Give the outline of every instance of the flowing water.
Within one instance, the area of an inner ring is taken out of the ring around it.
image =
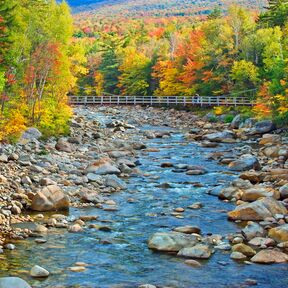
[[[201,288],[240,287],[238,283],[243,283],[248,277],[258,281],[258,287],[265,288],[285,288],[288,282],[288,265],[265,266],[261,265],[249,265],[235,262],[229,258],[230,253],[218,251],[207,261],[202,261],[203,266],[197,269],[184,264],[184,260],[173,255],[151,252],[147,246],[147,239],[154,233],[160,231],[170,231],[173,227],[188,225],[195,225],[200,226],[203,234],[214,233],[223,235],[240,230],[235,224],[227,221],[225,211],[233,209],[233,204],[221,202],[216,197],[205,194],[208,188],[232,179],[237,175],[231,175],[225,167],[205,158],[206,154],[213,151],[230,150],[232,146],[226,145],[211,149],[203,148],[186,140],[181,133],[172,133],[172,138],[147,140],[147,146],[157,148],[161,152],[143,152],[139,155],[140,167],[142,171],[158,177],[147,177],[136,175],[127,180],[128,190],[115,194],[110,197],[118,203],[119,211],[110,212],[94,208],[76,209],[71,207],[69,216],[90,215],[99,215],[99,219],[108,221],[100,224],[111,227],[113,231],[107,232],[87,228],[83,233],[76,234],[68,233],[63,229],[56,229],[49,233],[45,244],[35,244],[34,239],[18,242],[16,250],[4,252],[0,259],[0,276],[17,275],[28,281],[35,287],[58,287],[62,285],[66,287],[136,287],[141,284],[148,283],[161,286],[193,288]],[[189,176],[184,173],[174,173],[172,168],[163,169],[159,166],[163,162],[171,162],[177,164],[202,165],[210,172],[206,175],[196,176]],[[48,278],[42,281],[34,280],[29,277],[29,271],[34,264],[44,267],[52,273]],[[169,215],[175,207],[187,207],[195,202],[203,202],[204,208],[197,210],[186,209],[183,220]],[[78,261],[89,263],[86,271],[79,273],[71,272],[67,269]],[[166,129],[162,127],[143,127],[143,129]],[[136,199],[133,203],[126,202],[130,198]],[[108,240],[112,244],[103,244],[103,240]],[[201,183],[203,187],[198,187],[195,183]],[[171,186],[161,185],[168,182]],[[224,267],[222,261],[227,263]]]

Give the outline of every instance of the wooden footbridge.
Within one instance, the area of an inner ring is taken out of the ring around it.
[[[124,96],[114,95],[92,96],[69,96],[69,101],[71,105],[134,105],[157,106],[157,105],[164,106],[229,106],[253,106],[254,102],[252,96],[239,92],[241,93],[218,96],[198,96],[200,95],[192,96]],[[244,93],[251,92],[256,91],[254,90],[249,90]]]

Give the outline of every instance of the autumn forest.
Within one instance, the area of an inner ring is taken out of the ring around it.
[[[143,11],[135,4],[133,9],[123,10],[120,4],[112,9],[108,7],[72,15],[70,8],[65,2],[37,0],[0,0],[0,102],[1,106],[0,123],[0,140],[15,141],[21,132],[27,127],[36,126],[45,136],[67,134],[69,129],[67,124],[72,113],[67,100],[69,94],[80,95],[101,95],[106,94],[125,95],[188,96],[197,94],[202,95],[220,95],[249,90],[255,91],[256,103],[251,113],[260,118],[273,118],[281,124],[288,124],[288,0],[271,0],[264,10],[262,1],[254,1],[259,4],[236,5],[227,3],[221,6],[209,1],[203,14],[196,6],[189,9],[181,6],[175,14],[175,6],[156,9],[152,1]]]

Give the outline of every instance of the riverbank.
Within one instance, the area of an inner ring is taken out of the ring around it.
[[[58,229],[81,234],[90,229],[108,233],[111,229],[108,219],[100,219],[99,223],[94,223],[98,216],[96,211],[103,211],[113,216],[120,208],[114,196],[116,191],[125,191],[133,179],[163,179],[166,173],[171,173],[175,178],[189,177],[191,181],[183,180],[186,189],[203,188],[204,192],[214,195],[225,201],[230,202],[228,217],[245,227],[242,231],[235,228],[235,232],[205,235],[201,231],[204,225],[200,222],[200,226],[188,225],[182,226],[177,221],[177,226],[166,224],[169,230],[176,229],[179,233],[175,239],[175,232],[162,231],[145,235],[146,241],[150,238],[148,245],[151,249],[168,252],[192,259],[185,262],[189,265],[200,266],[201,259],[208,259],[217,251],[228,251],[227,260],[230,256],[236,260],[261,263],[287,262],[287,211],[285,207],[287,202],[287,139],[273,133],[274,127],[270,122],[255,123],[248,119],[243,125],[240,119],[236,119],[231,124],[211,123],[204,118],[185,112],[152,108],[130,107],[120,108],[77,108],[71,126],[71,137],[43,141],[39,140],[40,134],[34,130],[28,130],[17,146],[4,146],[1,155],[1,225],[4,229],[2,235],[14,239],[23,239],[34,237],[40,243],[46,242],[46,235]],[[146,145],[154,139],[169,142],[180,131],[184,137],[183,144],[192,143],[193,147],[187,146],[186,158],[199,157],[198,153],[203,153],[203,162],[196,165],[183,164],[183,159],[178,162],[163,159],[154,159],[160,170],[153,172],[142,171],[142,155],[158,154],[160,148]],[[186,211],[200,210],[208,204],[204,202],[195,202],[183,207],[176,206],[170,211],[172,219],[186,219]],[[228,171],[221,175],[232,175],[232,179],[228,177],[207,185],[210,172],[208,166],[210,162],[217,163]],[[81,215],[71,217],[59,212],[46,213],[60,208],[64,209],[95,208],[95,215],[87,215],[83,209]],[[2,245],[5,250],[15,249],[14,242],[3,238]],[[173,179],[167,179],[156,185],[162,185],[155,189],[168,189]],[[125,206],[135,203],[136,190],[126,201]],[[85,271],[85,264],[68,267],[76,271]],[[18,223],[29,221],[34,222],[33,226],[22,228]],[[109,239],[100,239],[109,245]],[[153,204],[157,206],[157,199],[153,199]],[[35,211],[27,214],[27,208]]]

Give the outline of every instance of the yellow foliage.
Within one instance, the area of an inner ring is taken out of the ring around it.
[[[214,113],[216,116],[220,116],[220,115],[224,114],[225,110],[225,107],[221,106],[216,106],[218,107],[214,107]]]
[[[15,139],[20,136],[20,135],[26,127],[25,123],[26,125],[25,117],[21,114],[19,110],[12,110],[10,113],[9,118],[4,121],[5,120],[0,121],[0,141],[4,140],[5,139]]]

